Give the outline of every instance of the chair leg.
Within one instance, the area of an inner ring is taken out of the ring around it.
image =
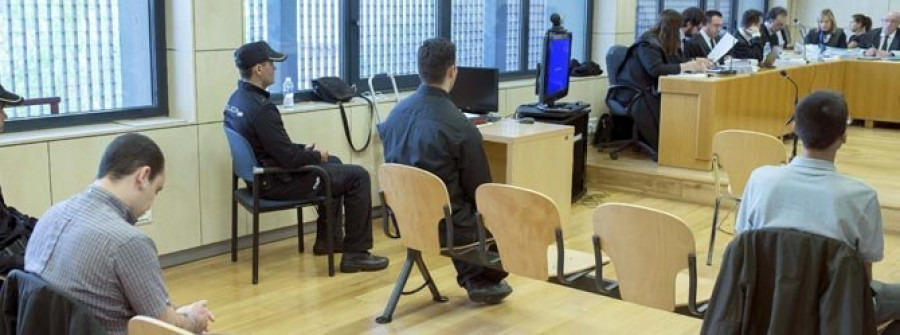
[[[326,248],[328,255],[328,272],[330,277],[335,276],[334,259],[333,232],[335,223],[334,220],[332,206],[334,206],[332,199],[327,199],[325,204],[326,214]]]
[[[303,216],[303,207],[298,207],[297,210],[297,215],[298,221],[297,225],[298,245],[298,252],[303,254],[305,247],[304,243],[303,224],[304,223]]]
[[[417,263],[417,256],[415,251],[411,249],[407,249],[407,257],[403,266],[400,274],[382,315],[376,318],[376,322],[380,324],[390,323],[392,320],[393,314],[395,310],[411,272],[414,263]]]
[[[237,202],[233,194],[232,197],[231,222],[232,237],[231,235],[231,258],[232,262],[237,262],[237,248],[238,236],[237,229],[238,231],[237,208]]]
[[[421,252],[417,251],[413,251],[415,255],[415,262],[429,289],[432,295],[434,301],[441,302],[447,302],[449,299],[441,295],[427,268],[421,255]]]
[[[259,213],[254,210],[253,217],[252,247],[252,284],[256,285],[258,281],[259,241]]]
[[[712,262],[712,258],[715,238],[716,236],[716,232],[718,229],[718,219],[720,208],[721,202],[721,198],[717,197],[715,202],[714,213],[713,219],[711,227],[711,234],[706,264],[711,267]]]

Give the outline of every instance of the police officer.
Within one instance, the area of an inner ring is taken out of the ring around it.
[[[22,97],[15,94],[11,92],[5,90],[1,84],[0,87],[0,132],[4,131],[4,126],[7,116],[5,113],[4,108],[6,105],[11,106],[16,106],[20,105],[25,101]]]
[[[4,110],[4,106],[17,106],[24,103],[24,99],[20,96],[6,90],[0,84],[0,132],[3,132],[5,121],[7,117]],[[22,255],[0,255],[0,274],[5,275],[13,269],[24,269],[24,254]],[[11,227],[16,227],[9,224],[12,217],[14,208],[8,207],[5,203],[1,189],[0,191],[0,227]],[[0,232],[2,234],[7,232]]]
[[[265,42],[260,41],[246,44],[237,49],[234,56],[241,78],[224,111],[224,126],[242,135],[251,145],[258,161],[264,167],[294,169],[313,164],[319,165],[328,172],[331,180],[331,188],[334,199],[332,215],[338,228],[341,222],[341,198],[346,212],[345,234],[341,242],[342,229],[336,228],[334,246],[335,252],[343,252],[340,268],[341,272],[375,271],[386,268],[389,262],[387,258],[373,255],[368,252],[372,244],[370,176],[361,166],[344,164],[336,157],[330,156],[327,151],[312,144],[308,145],[293,143],[285,130],[279,111],[265,88],[273,84],[276,70],[274,62],[283,62],[287,56],[274,50]],[[289,200],[315,196],[324,189],[315,176],[308,174],[283,174],[272,176],[264,176],[260,183],[261,197],[273,200]],[[325,209],[319,205],[319,218],[317,224],[317,236],[313,251],[317,255],[326,254]]]

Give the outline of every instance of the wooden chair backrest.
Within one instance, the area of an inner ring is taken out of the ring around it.
[[[388,163],[380,167],[378,176],[381,188],[384,193],[386,203],[393,211],[396,217],[401,241],[406,247],[420,251],[424,253],[439,254],[441,250],[439,236],[439,223],[444,217],[443,207],[450,205],[449,195],[446,187],[442,180],[430,172],[414,167],[405,165]]]
[[[595,211],[593,221],[595,235],[600,238],[601,248],[609,257],[614,267],[620,290],[623,299],[650,307],[671,311],[676,308],[675,297],[676,277],[679,272],[688,267],[688,256],[695,252],[695,243],[692,233],[682,220],[670,214],[650,208],[630,204],[608,203],[600,206]]]
[[[138,315],[130,319],[127,327],[129,335],[191,335],[193,333],[162,321],[150,317]]]
[[[729,180],[729,193],[735,197],[741,197],[752,171],[764,165],[782,165],[788,160],[784,145],[780,140],[773,136],[762,133],[744,130],[725,130],[717,133],[713,140],[712,152],[717,158],[719,166],[727,173]]]
[[[476,190],[476,203],[486,228],[492,233],[500,254],[504,270],[511,273],[540,280],[549,280],[547,250],[555,241],[555,230],[561,226],[561,218],[556,205],[552,199],[540,193],[519,187],[501,184],[483,184]]]

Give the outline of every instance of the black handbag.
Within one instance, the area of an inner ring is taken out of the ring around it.
[[[342,103],[351,101],[357,94],[355,89],[339,78],[335,77],[321,77],[311,81],[313,92],[321,101],[340,104]]]
[[[323,77],[311,80],[311,84],[313,92],[320,101],[338,104],[340,110],[345,136],[352,150],[357,153],[365,151],[371,143],[371,125],[374,117],[372,113],[374,109],[372,101],[358,94],[355,89],[339,78],[335,77]],[[349,124],[343,104],[350,101],[357,96],[359,96],[367,101],[370,106],[370,129],[365,143],[361,148],[357,148],[354,144],[351,136]]]

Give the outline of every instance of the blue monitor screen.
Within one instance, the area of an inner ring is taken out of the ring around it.
[[[549,42],[546,70],[546,89],[544,93],[547,96],[553,96],[568,88],[569,80],[569,62],[571,50],[571,39],[567,38],[552,38]]]

